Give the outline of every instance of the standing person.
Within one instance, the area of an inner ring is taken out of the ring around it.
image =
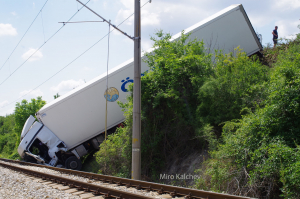
[[[275,26],[275,28],[272,33],[273,35],[274,48],[275,48],[278,40],[278,31],[277,33],[278,26]]]

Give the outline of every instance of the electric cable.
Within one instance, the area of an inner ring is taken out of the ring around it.
[[[33,89],[27,93],[7,104],[1,107],[0,108],[1,109],[17,101],[37,89],[45,83],[47,82],[62,71],[74,62],[91,49],[101,41],[107,36],[115,30],[116,29],[112,29],[108,34],[104,35],[101,39],[96,42],[91,46],[79,55],[69,63],[54,74],[50,77],[37,86]],[[132,14],[120,23],[117,27],[121,26],[122,24],[132,16],[134,15],[134,13]],[[150,1],[148,1],[140,8],[142,8]],[[87,4],[90,0],[86,3]],[[82,8],[81,6],[80,10]]]
[[[34,19],[30,25],[27,29],[22,37],[13,50],[7,59],[1,67],[0,70],[1,72],[1,70],[4,66],[6,63],[10,58],[14,52],[25,36],[35,21],[40,13],[41,13],[46,4],[47,4],[48,0],[46,0],[45,4],[44,4],[39,12]]]
[[[38,48],[19,66],[5,79],[0,83],[0,86],[4,83],[19,69],[36,53],[37,52],[49,41],[66,25],[64,24],[51,36]],[[82,6],[79,10],[75,12],[76,13],[72,15],[67,22],[69,22],[81,9],[85,6]],[[92,0],[88,0],[88,1],[85,5],[89,3]]]
[[[41,11],[42,26],[44,39],[44,43],[46,41],[45,36],[44,26],[42,13]]]

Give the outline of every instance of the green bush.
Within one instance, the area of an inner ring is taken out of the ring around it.
[[[222,140],[217,149],[211,152],[212,159],[208,160],[206,164],[207,167],[202,170],[206,180],[197,184],[201,187],[202,183],[212,184],[206,188],[217,190],[212,183],[218,172],[217,178],[224,181],[222,182],[228,185],[218,190],[231,193],[251,196],[255,197],[278,198],[281,196],[285,198],[299,198],[300,187],[299,184],[299,167],[300,161],[299,156],[300,132],[299,133],[300,113],[299,105],[300,101],[300,45],[296,42],[292,42],[286,50],[280,52],[276,63],[270,74],[270,78],[265,86],[264,90],[266,97],[263,106],[258,106],[254,112],[250,112],[239,119],[225,122],[223,129]],[[222,166],[215,168],[213,162],[222,162]],[[227,168],[227,172],[222,172],[222,168]],[[228,177],[229,170],[233,170],[232,171]],[[209,171],[216,169],[213,173]]]
[[[131,153],[130,155],[131,149],[131,138],[126,131],[121,128],[119,128],[116,133],[108,136],[107,140],[103,142],[100,146],[100,150],[94,154],[97,163],[99,168],[98,172],[103,174],[107,174],[115,176],[130,178]]]
[[[17,151],[20,141],[20,136],[24,125],[29,116],[32,115],[34,116],[37,111],[43,106],[47,103],[41,99],[43,98],[39,97],[36,99],[31,99],[31,102],[28,103],[26,100],[22,100],[21,104],[17,101],[14,113],[5,117],[0,117],[0,157],[4,158],[15,159],[19,159],[20,157]]]
[[[214,126],[217,126],[223,122],[241,118],[241,111],[247,109],[251,111],[255,110],[256,106],[261,104],[265,97],[264,90],[264,85],[267,80],[268,82],[268,75],[269,69],[261,64],[257,58],[251,59],[243,52],[238,47],[235,51],[235,57],[232,53],[225,55],[220,53],[216,55],[216,62],[213,75],[205,83],[199,90],[198,98],[201,103],[198,107],[198,118],[204,123],[208,123]]]
[[[100,144],[100,150],[93,155],[97,163],[94,169],[96,169],[98,173],[102,173],[103,174],[129,178],[131,177],[131,145],[132,135],[131,131],[132,127],[132,97],[130,94],[127,98],[129,102],[124,104],[118,101],[118,103],[124,112],[125,120],[123,128],[118,128],[114,134],[109,135],[105,141]],[[132,90],[132,86],[131,84],[129,90],[133,91]]]
[[[211,55],[207,54],[203,42],[195,40],[189,40],[189,34],[185,35],[183,31],[181,37],[174,41],[170,41],[171,35],[160,32],[155,33],[155,37],[150,38],[154,41],[153,49],[155,50],[151,53],[146,53],[146,62],[151,69],[142,78],[142,153],[143,160],[142,169],[143,174],[154,180],[159,178],[158,172],[165,167],[167,163],[175,159],[181,158],[189,154],[193,150],[201,148],[199,141],[194,140],[196,129],[200,127],[200,123],[197,119],[197,107],[199,103],[198,96],[198,91],[205,81],[213,72],[213,67],[211,59]]]
[[[14,118],[14,114],[10,114],[12,115],[8,115],[5,117],[0,117],[0,157],[5,158],[10,158],[10,157],[13,153],[13,151],[15,151],[16,138],[14,130],[15,122]],[[16,157],[12,159],[15,159],[19,157]]]

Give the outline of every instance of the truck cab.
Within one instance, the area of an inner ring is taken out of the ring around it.
[[[72,157],[72,159],[76,158],[80,161],[80,157],[76,157],[75,155],[70,152],[67,152],[68,150],[64,142],[59,139],[54,133],[41,123],[35,120],[34,116],[30,116],[27,120],[23,128],[21,135],[21,141],[18,148],[18,152],[20,156],[24,159],[28,161],[35,162],[51,166],[56,166],[59,162],[63,164],[67,161],[62,161],[62,160],[61,156],[66,156],[66,158]],[[73,169],[81,169],[81,164],[76,161],[72,163],[69,161],[73,166],[77,166]]]
[[[18,152],[22,159],[29,162],[37,163],[46,165],[51,166],[57,166],[64,167],[68,169],[79,170],[81,169],[82,165],[80,158],[85,155],[94,150],[98,150],[100,144],[104,139],[103,134],[98,135],[86,141],[80,143],[76,146],[72,148],[68,148],[66,144],[60,139],[45,125],[41,121],[36,121],[35,117],[30,116],[25,123],[21,135],[21,141],[18,148]],[[116,130],[113,128],[109,130]]]

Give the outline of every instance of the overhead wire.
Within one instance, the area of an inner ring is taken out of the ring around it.
[[[0,70],[1,72],[1,70],[10,58],[23,39],[33,24],[39,15],[42,11],[46,4],[47,4],[48,0],[46,0],[46,1],[39,12],[29,26],[23,35],[20,40],[17,44],[13,50],[10,54],[9,56],[1,67]]]
[[[9,67],[9,72],[11,75],[11,70],[10,61],[8,59]]]
[[[49,41],[65,26],[65,23],[53,34],[38,48],[20,65],[6,78],[0,83],[0,86],[4,83],[18,70],[35,54],[36,53]],[[80,9],[75,12],[75,14],[74,14],[69,18],[67,22],[69,22],[80,10],[84,7],[83,5]],[[92,0],[88,0],[86,4],[85,5],[89,3]]]
[[[69,63],[54,74],[50,77],[37,86],[33,89],[31,90],[27,93],[7,104],[1,107],[0,108],[1,109],[17,101],[37,89],[45,83],[47,82],[62,71],[69,66],[78,59],[95,46],[107,36],[112,33],[115,29],[112,29],[110,32],[105,35],[91,46],[79,55]],[[125,19],[118,25],[116,26],[118,27],[120,26],[131,17],[135,14],[133,12],[130,16]],[[144,5],[140,7],[142,8],[148,3],[152,0],[148,0]],[[86,3],[87,4],[90,0]],[[83,7],[79,8],[82,9],[82,8]]]
[[[42,13],[41,11],[42,26],[44,39],[44,43],[46,41],[45,36],[44,26]]]

